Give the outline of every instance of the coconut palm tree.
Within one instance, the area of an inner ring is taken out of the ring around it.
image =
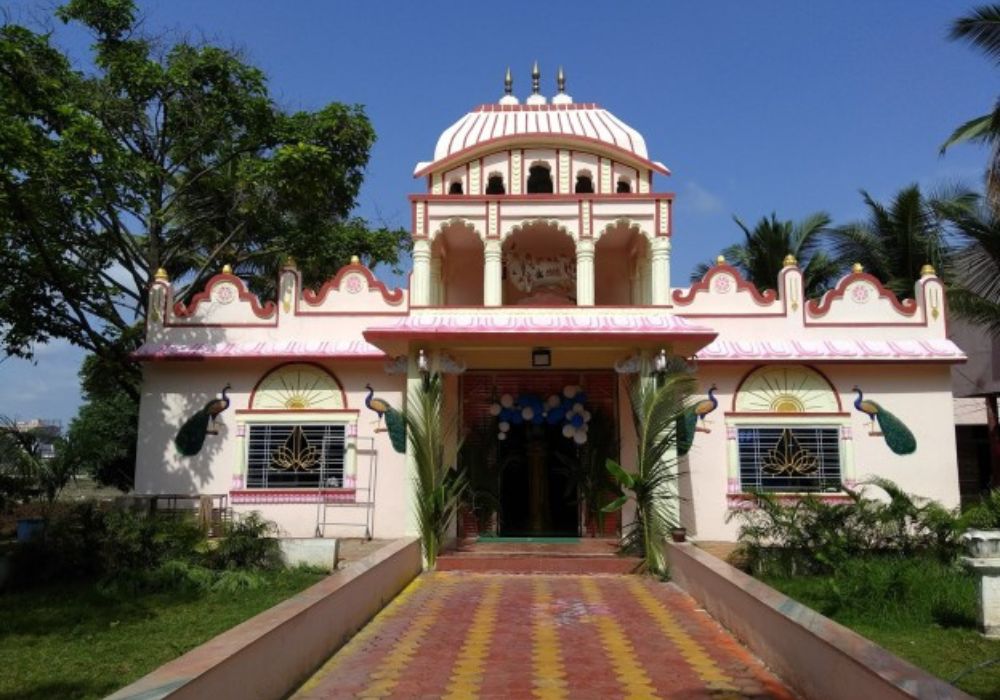
[[[637,439],[634,472],[626,471],[615,459],[607,459],[607,469],[626,493],[604,508],[604,512],[613,512],[623,507],[630,498],[635,500],[635,520],[624,528],[623,547],[639,549],[647,570],[660,576],[667,573],[663,550],[665,539],[670,530],[679,524],[675,483],[678,477],[678,463],[676,453],[679,426],[694,387],[694,380],[689,370],[679,362],[655,379],[638,376],[629,393],[632,417]]]
[[[726,261],[738,268],[743,276],[760,290],[775,289],[787,254],[796,258],[803,272],[806,297],[817,296],[828,288],[840,270],[839,264],[820,247],[824,237],[829,231],[831,220],[826,212],[817,212],[798,222],[779,220],[774,213],[759,220],[752,230],[738,216],[733,219],[743,232],[745,238],[743,242],[731,245],[721,253]],[[697,267],[692,277],[692,282],[701,279],[711,266],[704,264]]]
[[[415,504],[425,563],[429,570],[435,566],[437,556],[447,535],[447,529],[454,520],[468,483],[466,475],[451,467],[447,462],[449,444],[455,436],[456,423],[445,414],[443,384],[438,374],[425,379],[419,389],[411,391],[403,416],[407,429],[406,434],[415,465]]]
[[[952,283],[948,291],[949,308],[955,314],[984,327],[995,336],[1000,337],[1000,216],[984,205],[978,208],[958,213],[952,220],[960,246],[954,253],[950,276]]]
[[[994,212],[1000,214],[1000,99],[990,112],[960,125],[945,142],[941,147],[942,155],[950,146],[964,142],[971,142],[984,144],[990,147],[991,153],[986,172],[987,199]],[[1000,4],[979,6],[968,15],[959,18],[953,23],[950,34],[950,39],[968,41],[1000,65]]]
[[[914,184],[899,191],[888,204],[877,202],[867,191],[860,192],[869,211],[868,219],[838,227],[831,232],[833,249],[843,266],[859,263],[900,298],[911,297],[922,266],[929,263],[939,270],[945,269],[948,258],[946,235],[949,219],[974,206],[979,196],[965,189],[927,196]]]

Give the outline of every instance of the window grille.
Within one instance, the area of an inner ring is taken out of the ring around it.
[[[254,424],[249,426],[246,488],[340,488],[343,482],[346,447],[344,425],[318,424]]]
[[[838,427],[802,427],[777,426],[773,427],[739,427],[738,432],[739,464],[742,489],[770,492],[816,492],[841,490],[840,437]]]

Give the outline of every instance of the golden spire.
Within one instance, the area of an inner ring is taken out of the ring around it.
[[[566,83],[565,74],[562,66],[559,66],[557,74],[557,88],[559,93],[565,93],[565,85]]]
[[[231,265],[229,264],[225,264],[222,269],[222,274],[231,275],[233,274],[233,269]]]
[[[721,265],[726,264],[726,261],[724,256],[720,254],[721,255],[718,255],[716,259],[716,263],[717,265]]]
[[[864,272],[864,268],[862,264],[856,261],[852,266],[852,273],[857,274]]]
[[[506,70],[504,81],[504,91],[505,95],[512,95],[512,87],[513,81],[510,67],[508,66]]]
[[[156,271],[154,275],[154,279],[158,281],[169,281],[169,277],[167,271],[163,267],[159,267]]]
[[[930,264],[926,264],[921,267],[920,274],[921,277],[936,276],[936,271],[934,267]]]
[[[284,267],[289,268],[296,268],[296,261],[291,255],[287,255],[284,262]]]
[[[350,261],[352,265],[357,265],[361,264],[360,261],[360,257],[357,255],[352,255]]]
[[[536,59],[533,66],[532,71],[532,94],[539,94],[540,88],[540,72],[537,59]]]
[[[783,260],[783,267],[797,267],[797,260],[794,255],[788,253]]]

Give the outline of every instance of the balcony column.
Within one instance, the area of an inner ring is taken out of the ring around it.
[[[577,242],[576,248],[577,302],[577,306],[593,306],[595,302],[594,255],[594,244],[592,239],[582,239]]]
[[[501,243],[499,239],[489,239],[485,242],[484,251],[484,306],[493,307],[502,306],[502,282]]]
[[[665,236],[659,236],[653,239],[652,245],[650,269],[651,277],[651,304],[655,306],[670,306],[670,238]]]
[[[430,244],[427,239],[415,239],[412,255],[413,267],[411,282],[410,299],[411,306],[426,306],[430,304],[431,280],[430,260],[431,256]]]
[[[436,256],[432,255],[430,261],[430,283],[429,304],[437,306],[443,305],[442,262],[440,255]]]

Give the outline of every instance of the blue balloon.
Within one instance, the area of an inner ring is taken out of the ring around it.
[[[513,424],[518,425],[523,424],[524,420],[520,412],[515,412],[510,422]]]
[[[550,410],[548,415],[550,420],[553,424],[560,422],[564,419],[566,411],[561,407],[557,407]]]
[[[587,396],[585,392],[580,392],[573,398],[576,403],[586,404]]]
[[[532,419],[532,423],[535,425],[540,425],[546,420],[539,411],[538,413],[535,413]]]
[[[560,422],[562,417],[556,413],[556,409],[551,409],[546,416],[546,420],[549,425],[555,425]]]
[[[511,422],[511,421],[515,412],[511,409],[505,408],[501,410],[498,418],[500,422]]]
[[[570,424],[577,428],[581,427],[584,422],[583,416],[579,414],[574,414],[570,420]]]

